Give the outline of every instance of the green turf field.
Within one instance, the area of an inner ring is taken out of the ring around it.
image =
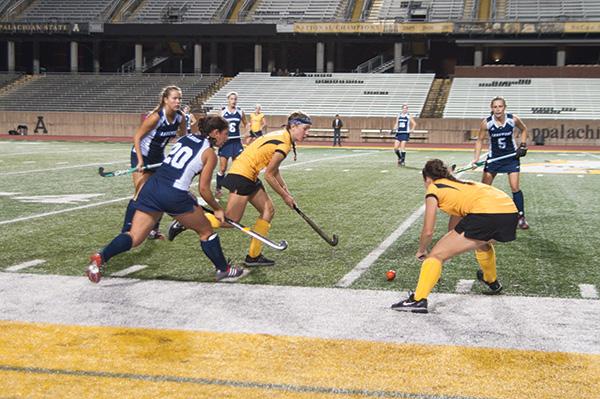
[[[270,236],[275,242],[286,238],[290,247],[282,252],[266,249],[265,254],[278,262],[274,268],[258,268],[239,283],[311,286],[333,286],[381,243],[421,206],[424,192],[420,169],[428,158],[437,157],[460,166],[471,160],[471,151],[409,151],[406,168],[397,168],[392,150],[306,148],[299,148],[297,162],[286,159],[282,173],[299,206],[330,235],[334,233],[340,237],[340,244],[332,249],[274,194],[276,214]],[[0,141],[0,269],[35,259],[47,260],[44,264],[23,271],[31,273],[82,275],[90,254],[108,243],[120,230],[127,200],[132,193],[131,177],[100,178],[96,170],[103,164],[107,170],[128,168],[129,144],[110,143],[24,142]],[[517,242],[497,245],[499,277],[509,295],[580,297],[579,284],[600,285],[600,270],[597,263],[600,256],[600,207],[595,190],[600,186],[600,154],[534,152],[530,151],[522,163],[543,169],[520,174],[531,230],[519,231]],[[214,274],[212,267],[201,251],[195,233],[185,232],[174,241],[147,242],[131,252],[111,259],[107,270],[109,274],[134,265],[145,265],[149,267],[129,276],[134,278],[197,281],[212,281]],[[418,218],[350,287],[357,288],[406,290],[416,284],[420,263],[414,259],[421,222]],[[454,292],[459,279],[474,279],[476,266],[473,254],[465,254],[447,263],[436,292]],[[250,240],[238,231],[221,229],[220,234],[226,256],[239,263],[245,256]],[[252,225],[258,213],[249,205],[242,223]],[[440,214],[436,239],[444,233],[447,218]],[[397,279],[391,283],[384,280],[387,269],[397,269]],[[506,176],[497,177],[496,186],[508,191]],[[469,172],[463,177],[479,180],[481,172]],[[162,225],[165,232],[171,218],[165,215]],[[72,203],[64,203],[67,194]],[[561,170],[575,173],[552,173]]]

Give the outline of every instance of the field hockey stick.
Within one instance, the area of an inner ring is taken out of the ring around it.
[[[338,243],[338,239],[337,235],[333,234],[331,239],[327,236],[323,230],[318,226],[307,216],[295,205],[294,205],[293,209],[309,224],[314,231],[318,233],[320,237],[324,239],[328,244],[332,246],[336,246]]]
[[[126,169],[107,172],[104,171],[104,167],[99,167],[98,172],[100,176],[105,177],[112,177],[130,174],[137,171],[137,167]],[[155,169],[161,166],[163,164],[161,163],[157,163],[155,164],[147,165],[142,168],[142,171],[150,170]]]
[[[494,158],[489,159],[480,161],[470,166],[466,166],[455,171],[453,172],[455,173],[459,173],[474,169],[478,167],[498,161],[516,156],[516,152],[515,152],[513,153],[512,153],[501,156]]]
[[[283,240],[277,243],[267,238],[245,226],[225,217],[225,222],[231,225],[235,228],[252,237],[258,240],[272,248],[278,250],[285,250],[288,246],[287,241]],[[202,206],[203,210],[214,215],[214,211],[206,207]]]

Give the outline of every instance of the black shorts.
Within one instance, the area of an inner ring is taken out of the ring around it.
[[[257,138],[262,136],[263,134],[262,130],[260,130],[255,132],[251,131],[250,132],[250,136],[253,138]]]
[[[228,189],[232,193],[244,196],[249,196],[253,194],[259,190],[263,188],[262,182],[258,178],[255,182],[251,180],[246,177],[240,175],[229,173],[224,178],[222,182],[222,186]]]
[[[507,242],[515,240],[516,236],[516,231],[518,219],[518,213],[511,213],[507,214],[469,214],[462,218],[454,230],[460,234],[464,232],[465,237],[483,241],[495,240],[501,242]]]

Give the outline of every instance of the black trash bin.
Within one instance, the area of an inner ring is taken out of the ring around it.
[[[28,133],[28,129],[27,125],[18,125],[17,127],[17,131],[19,135],[27,135]]]

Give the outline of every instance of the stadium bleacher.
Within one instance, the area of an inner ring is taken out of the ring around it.
[[[125,74],[121,75],[107,74],[48,74],[39,75],[0,94],[0,110],[10,110],[17,111],[24,110],[51,111],[142,113],[150,110],[157,105],[161,88],[170,85],[176,85],[182,89],[184,97],[182,102],[186,103],[202,93],[221,77],[217,75],[193,75],[189,76],[175,75],[161,75]]]
[[[600,113],[600,79],[568,78],[536,78],[518,79],[496,78],[455,78],[453,82],[448,100],[444,112],[444,118],[480,118],[490,113],[490,100],[497,96],[503,96],[507,102],[507,110],[516,114],[525,119],[595,119]]]
[[[465,0],[432,0],[410,1],[386,0],[382,0],[380,4],[374,3],[368,20],[372,21],[377,20],[416,20],[439,21],[457,20],[462,19],[464,11]]]
[[[250,13],[248,19],[258,22],[274,22],[290,20],[297,21],[312,21],[335,20],[342,19],[344,10],[348,3],[348,0],[299,0],[295,1],[287,0],[260,0],[252,12]]]
[[[533,20],[550,19],[587,19],[600,19],[600,2],[597,0],[538,0],[534,1],[528,0],[507,0],[505,16],[509,19]]]
[[[248,111],[253,110],[256,104],[261,104],[264,112],[271,115],[286,115],[299,108],[313,116],[332,116],[340,112],[344,117],[361,116],[396,116],[400,111],[403,103],[407,103],[412,114],[417,117],[422,109],[434,77],[434,74],[376,74],[330,73],[307,74],[307,76],[289,77],[271,76],[267,73],[241,73],[206,101],[205,105],[219,110],[226,102],[227,92],[234,91],[239,94],[238,105]]]
[[[165,19],[165,14],[169,10],[174,13],[180,10],[183,14],[183,21],[190,21],[199,22],[213,19],[220,8],[226,0],[196,0],[192,1],[186,0],[172,0],[168,1],[160,0],[147,0],[141,4],[139,8],[133,13],[129,19],[130,22],[141,21],[155,22]]]
[[[92,1],[80,0],[36,0],[17,18],[21,21],[39,22],[58,21],[71,21],[75,22],[90,21],[94,21],[101,18],[104,12],[121,1],[113,0],[96,0]]]

